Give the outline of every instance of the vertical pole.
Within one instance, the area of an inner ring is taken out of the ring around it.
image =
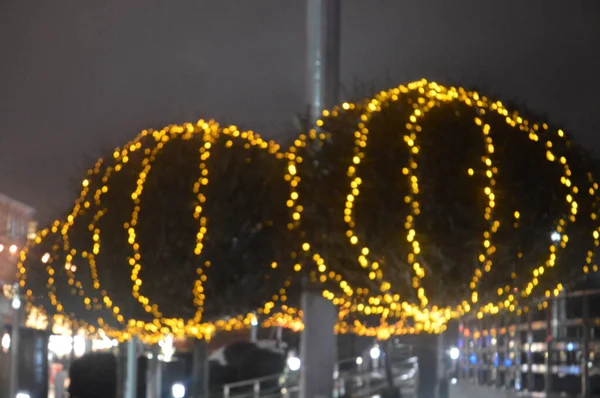
[[[277,326],[276,333],[276,335],[277,347],[281,347],[283,339],[283,327],[281,326]]]
[[[194,342],[193,361],[191,390],[191,398],[208,398],[209,377],[208,372],[208,345],[205,340],[195,339]]]
[[[590,397],[589,369],[588,364],[589,360],[590,342],[590,310],[589,295],[585,294],[582,298],[583,302],[582,310],[583,314],[582,337],[582,373],[582,385],[581,389],[582,393],[582,397],[586,398]]]
[[[85,336],[85,351],[84,349],[85,354],[91,353],[93,350],[93,342],[92,338],[86,335]]]
[[[515,390],[520,390],[523,388],[522,365],[522,357],[523,343],[522,339],[521,326],[523,318],[523,313],[515,318],[515,346],[514,350],[515,354],[514,362],[515,376]]]
[[[553,341],[556,335],[558,308],[556,301],[551,298],[548,302],[547,315],[546,355],[545,364],[546,368],[545,377],[545,385],[544,390],[547,397],[551,395],[553,388],[552,384],[553,380]]]
[[[137,352],[137,337],[132,336],[127,343],[126,373],[126,381],[124,398],[137,398],[137,367],[138,363]]]
[[[488,364],[484,354],[488,351],[488,349],[485,335],[484,334],[485,329],[484,318],[478,320],[479,336],[477,355],[477,361],[478,383],[480,385],[487,385],[488,379],[487,375],[488,369]]]
[[[306,23],[307,45],[307,99],[309,106],[309,115],[311,127],[315,126],[324,109],[338,103],[340,72],[340,28],[341,0],[307,0],[307,18]],[[337,357],[337,344],[334,328],[337,317],[337,308],[323,297],[320,291],[312,289],[306,285],[302,297],[305,327],[301,336],[301,361],[300,398],[314,398],[319,395],[330,396],[333,390],[333,372]]]
[[[18,293],[18,289],[15,289],[15,297],[13,298],[12,327],[11,337],[10,354],[9,392],[9,397],[15,397],[18,391],[19,375],[19,362],[20,340],[20,328],[22,311],[23,311]]]
[[[158,345],[152,346],[152,357],[149,363],[147,371],[147,378],[146,382],[147,386],[146,394],[147,398],[161,398],[162,382],[162,374],[161,363],[158,357],[159,357],[160,349]]]
[[[307,19],[306,23],[307,35],[307,97],[309,108],[311,126],[315,126],[323,110],[338,103],[339,98],[340,62],[340,26],[341,0],[307,0]]]
[[[0,375],[0,397],[4,397],[7,392],[8,382],[5,378],[5,374]],[[2,311],[2,303],[0,300],[0,342],[1,342],[6,332],[5,331],[4,315]],[[5,358],[2,347],[0,345],[0,369],[4,370],[3,364],[9,363],[7,358]]]
[[[253,397],[256,398],[260,398],[260,381],[255,381],[253,387]]]
[[[5,316],[2,311],[2,302],[0,302],[0,342],[1,342],[4,336],[5,332],[5,323],[4,316]],[[4,354],[1,345],[0,348],[0,366],[1,366]],[[3,392],[3,388],[1,386],[0,388],[0,394],[4,393]],[[4,395],[0,395],[1,398]],[[1,301],[3,299],[1,298],[0,298]],[[0,378],[1,381],[3,379],[1,378]]]
[[[471,359],[473,354],[475,353],[477,341],[474,336],[476,330],[475,327],[475,322],[471,319],[467,324],[469,328],[470,333],[469,342],[465,359],[467,366],[467,378],[470,382],[474,382],[475,378],[475,369],[474,364],[471,363]]]
[[[447,368],[446,364],[447,358],[443,332],[440,332],[437,339],[437,352],[438,356],[437,367],[437,392],[436,396],[439,398],[448,398],[448,391]]]
[[[160,398],[162,397],[163,385],[163,364],[158,357],[158,353],[159,351],[157,348],[157,352],[156,357],[157,357],[156,364],[155,379],[153,385],[154,383],[154,388],[156,392],[156,396],[153,398]]]
[[[75,351],[75,338],[77,334],[77,329],[73,326],[71,329],[71,334],[72,332],[71,339],[71,348],[69,353],[68,364],[69,368],[70,368],[76,358]]]
[[[117,385],[116,398],[124,398],[126,378],[125,373],[126,368],[125,363],[127,359],[125,343],[120,342],[116,350],[117,372]]]
[[[514,353],[516,343],[514,338],[515,334],[512,323],[513,319],[511,316],[507,315],[504,318],[504,326],[505,330],[504,339],[504,388],[509,389],[513,386],[512,381],[514,373],[515,364],[515,360],[511,359],[511,353]],[[512,349],[510,348],[512,343]]]
[[[301,336],[300,352],[301,356],[300,391],[300,398],[331,397],[334,385],[333,381],[334,365],[336,361],[337,350],[334,329],[337,318],[337,308],[328,300],[323,297],[321,292],[317,287],[306,284],[302,296],[302,304],[304,327]]]
[[[250,326],[250,341],[255,344],[258,340],[258,336],[259,322],[257,318],[255,312],[252,316]]]
[[[526,354],[527,364],[527,389],[531,394],[534,390],[534,374],[532,369],[533,365],[533,356],[532,347],[533,341],[532,314],[531,310],[527,312],[527,350]]]
[[[492,321],[489,332],[491,348],[492,357],[490,381],[494,387],[499,388],[501,384],[500,369],[501,369],[499,344],[501,339],[500,338],[499,330],[502,324],[498,321],[501,319],[499,316],[493,316]]]
[[[567,319],[568,321],[567,305],[569,297],[567,294],[562,294],[561,297],[560,304],[561,302],[560,309],[560,324],[561,326],[559,332],[560,333],[559,337],[562,341],[562,339],[566,339],[567,335]]]
[[[468,375],[468,366],[465,362],[465,359],[468,355],[468,338],[466,338],[464,333],[465,327],[465,323],[462,321],[460,321],[459,326],[459,339],[462,343],[458,347],[460,351],[460,355],[457,362],[458,370],[458,379],[465,379],[465,371]]]
[[[464,356],[464,360],[466,365],[466,378],[469,382],[473,382],[474,376],[474,368],[471,362],[471,357],[474,352],[475,346],[476,341],[474,337],[475,330],[473,320],[467,321],[467,326],[469,330],[469,337],[465,344],[465,348],[466,352]]]
[[[474,348],[476,361],[474,365],[474,373],[475,383],[478,385],[484,384],[482,382],[481,372],[482,356],[481,357],[482,349],[483,332],[482,325],[482,320],[476,320],[474,326],[478,327],[477,328],[478,336],[475,340]]]
[[[1,311],[2,310],[0,306],[0,342],[1,341],[4,335],[5,331],[5,326],[4,315]],[[0,349],[0,358],[3,354],[1,347]],[[0,304],[1,306],[1,302]]]

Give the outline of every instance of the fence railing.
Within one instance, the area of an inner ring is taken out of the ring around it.
[[[600,290],[593,289],[565,293],[552,297],[527,312],[485,316],[480,319],[464,319],[459,329],[459,339],[458,343],[461,354],[457,364],[457,374],[459,378],[470,380],[474,384],[517,391],[542,392],[549,396],[556,393],[562,393],[587,397],[600,389],[599,379],[600,371]]]
[[[347,359],[337,363],[333,375],[334,386],[333,397],[352,396],[356,398],[373,396],[388,388],[389,382],[386,377],[385,364],[386,359],[391,361],[391,370],[394,387],[400,389],[403,397],[416,398],[418,390],[418,361],[416,357],[396,358],[390,354],[390,359],[380,358],[376,365],[364,363],[356,358]],[[295,398],[299,396],[300,389],[299,385],[300,371],[286,371],[282,373],[223,385],[222,398]]]

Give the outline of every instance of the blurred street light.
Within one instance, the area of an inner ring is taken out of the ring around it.
[[[184,398],[186,393],[186,389],[184,385],[181,383],[174,383],[172,386],[172,397],[175,398]]]
[[[378,345],[375,345],[370,351],[369,353],[371,358],[375,360],[376,359],[378,359],[381,355],[381,351]]]
[[[287,358],[287,366],[290,371],[298,371],[301,367],[301,360],[294,353]]]

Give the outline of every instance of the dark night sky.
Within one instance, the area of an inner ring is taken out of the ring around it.
[[[74,195],[72,179],[83,175],[83,155],[97,156],[104,147],[120,145],[143,128],[207,117],[256,129],[271,137],[280,135],[293,116],[304,108],[304,26],[305,6],[303,0],[59,0],[1,0],[0,11],[0,191],[37,207],[43,219],[64,208]],[[501,1],[461,0],[343,0],[342,57],[342,78],[345,92],[351,92],[356,79],[374,84],[379,89],[424,77],[445,83],[475,85],[507,99],[519,99],[567,127],[585,147],[600,148],[600,138],[596,132],[600,127],[600,3],[596,0],[507,0]]]

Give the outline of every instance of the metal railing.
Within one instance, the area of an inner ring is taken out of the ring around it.
[[[334,383],[333,397],[341,397],[349,395],[358,398],[376,395],[387,389],[389,383],[386,378],[385,365],[381,363],[375,367],[361,363],[354,358],[338,361],[333,375]],[[295,398],[299,396],[300,388],[299,384],[300,372],[287,371],[283,373],[223,385],[222,398]],[[403,397],[417,397],[418,389],[418,359],[414,357],[395,359],[390,354],[392,376],[394,387],[400,389]],[[352,365],[350,369],[339,371],[338,369],[348,368],[348,365]]]
[[[461,351],[457,364],[458,378],[465,379],[477,385],[493,386],[504,390],[540,392],[550,395],[555,393],[576,394],[587,397],[599,388],[598,376],[600,372],[600,290],[583,290],[563,294],[550,298],[546,304],[523,314],[505,313],[501,315],[484,316],[480,319],[463,319],[459,331],[458,345]]]

